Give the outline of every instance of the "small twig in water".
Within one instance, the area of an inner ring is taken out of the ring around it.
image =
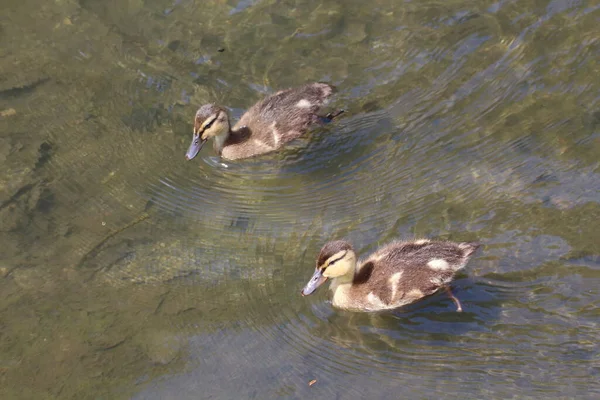
[[[96,255],[106,242],[118,234],[140,223],[149,218],[150,215],[146,211],[133,221],[126,225],[116,230],[111,232],[105,237],[95,246],[83,256],[79,262],[76,266],[76,269],[80,268],[86,261]]]

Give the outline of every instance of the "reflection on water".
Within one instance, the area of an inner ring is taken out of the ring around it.
[[[552,1],[402,2],[381,0],[351,4],[329,1],[71,1],[50,3],[10,1],[0,26],[3,75],[0,79],[0,321],[0,397],[5,398],[141,398],[403,397],[592,397],[597,392],[600,288],[600,236],[594,222],[600,218],[600,95],[596,73],[599,56],[598,5],[587,2]],[[450,300],[441,295],[392,313],[364,315],[333,310],[326,290],[306,299],[298,295],[325,240],[346,237],[365,255],[391,238],[416,236],[480,241],[485,244],[453,286],[466,312],[455,314]],[[267,93],[319,79],[339,87],[332,106],[349,110],[339,121],[315,129],[280,152],[245,161],[221,161],[207,148],[190,163],[183,159],[196,107],[209,101],[227,106],[234,118]]]

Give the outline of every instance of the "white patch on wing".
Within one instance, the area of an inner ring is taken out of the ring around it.
[[[424,296],[424,294],[421,290],[417,289],[412,289],[405,295],[409,298],[420,298]]]
[[[446,260],[439,258],[435,258],[430,260],[427,264],[428,267],[434,270],[443,271],[441,270],[446,270],[450,268],[450,266]]]
[[[382,309],[387,308],[387,305],[383,303],[383,301],[377,296],[372,292],[371,292],[367,295],[367,299],[374,309]]]
[[[388,280],[391,286],[392,291],[391,302],[393,302],[396,297],[398,290],[398,285],[402,275],[402,272],[398,272],[394,274]]]
[[[271,150],[274,148],[265,143],[261,141],[255,139],[254,142],[255,145],[258,146]]]
[[[270,127],[272,131],[272,135],[275,148],[279,146],[280,139],[279,138],[279,133],[276,128],[276,122],[273,122]]]
[[[368,260],[369,261],[377,262],[383,259],[387,254],[388,253],[376,253],[372,255],[371,255]]]
[[[312,106],[311,102],[306,99],[301,99],[296,105],[296,107],[303,108],[309,108]]]
[[[430,280],[431,283],[438,286],[442,286],[450,282],[450,279],[445,278],[437,276],[433,277],[431,277]]]

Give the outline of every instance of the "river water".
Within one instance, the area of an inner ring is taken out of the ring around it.
[[[5,0],[0,21],[0,292],[0,397],[4,399],[83,398],[183,399],[228,398],[597,398],[600,394],[600,225],[600,4],[596,1],[496,1],[128,0]],[[330,239],[348,238],[363,256],[392,239],[419,237],[480,241],[483,245],[452,287],[466,312],[458,313],[446,295],[436,295],[404,309],[380,314],[351,313],[332,309],[326,289],[304,299],[299,292],[312,273],[319,248]],[[208,146],[192,161],[184,160],[196,107],[209,101],[227,106],[234,120],[267,93],[313,81],[328,81],[338,88],[330,107],[348,110],[337,122],[316,128],[279,152],[248,160],[224,163]]]

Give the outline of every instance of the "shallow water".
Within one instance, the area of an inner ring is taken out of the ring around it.
[[[124,398],[147,399],[228,398],[428,398],[436,396],[447,398],[596,398],[599,394],[600,216],[600,30],[600,4],[595,1],[386,1],[354,2],[314,1],[66,0],[53,2],[8,0],[0,19],[0,293],[0,398]],[[362,255],[395,238],[430,237],[454,240],[477,240],[484,244],[453,286],[466,312],[456,313],[450,299],[440,294],[396,312],[366,315],[333,310],[326,289],[303,299],[298,292],[310,277],[319,248],[330,238],[349,238]],[[315,129],[280,152],[245,161],[223,162],[207,146],[194,161],[185,162],[195,108],[206,101],[226,105],[235,119],[266,93],[316,80],[330,81],[339,88],[331,107],[348,110],[339,121]]]

